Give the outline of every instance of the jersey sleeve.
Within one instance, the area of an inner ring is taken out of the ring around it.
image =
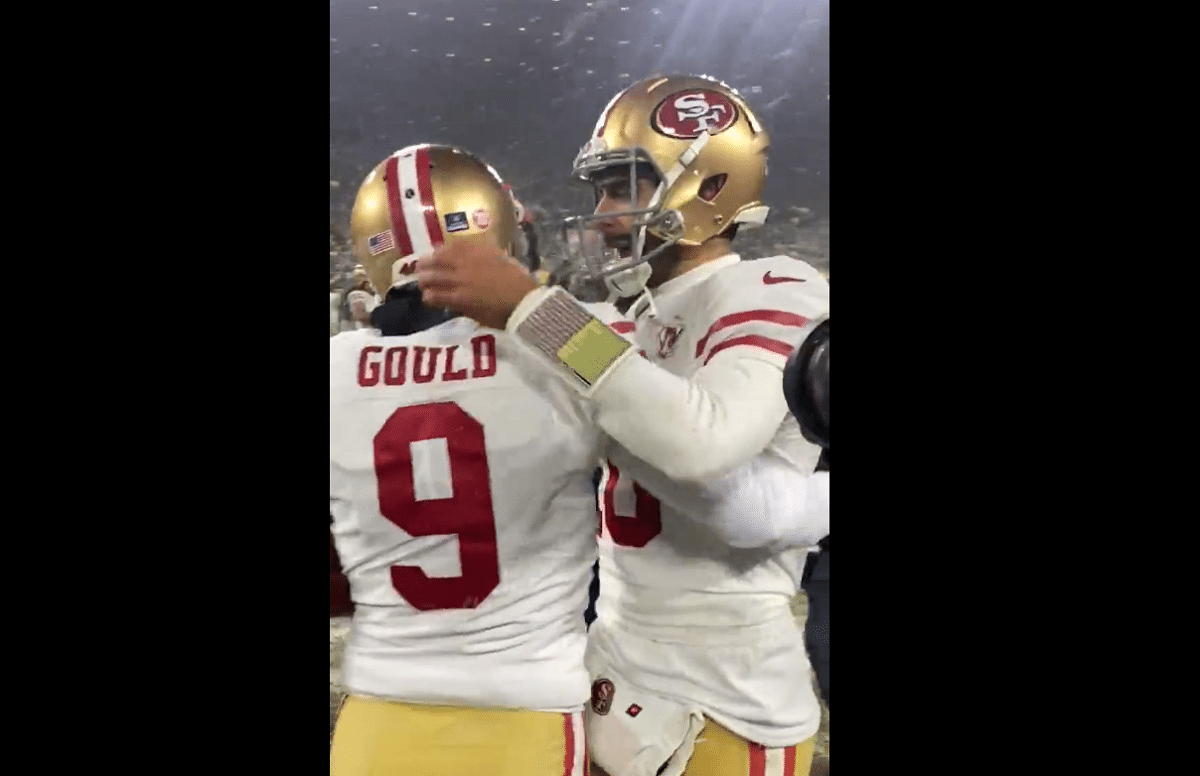
[[[619,445],[609,446],[608,457],[619,468],[655,497],[692,519],[702,522],[729,546],[744,549],[768,547],[774,550],[812,546],[829,533],[830,514],[829,473],[807,471],[774,451],[767,450],[720,477],[703,483],[680,483],[666,476]]]
[[[598,424],[607,434],[637,456],[673,479],[703,483],[750,459],[767,446],[788,410],[779,384],[780,370],[757,359],[724,358],[689,378],[677,376],[642,358],[626,359],[592,396]]]
[[[523,382],[550,402],[568,421],[593,429],[597,427],[595,406],[576,393],[544,364],[537,354],[521,346],[505,333],[497,337],[497,355],[499,360],[512,363],[519,373]],[[603,441],[598,439],[596,444],[603,445]],[[601,455],[598,448],[597,456]]]
[[[829,284],[811,265],[784,256],[740,263],[712,280],[709,315],[704,335],[698,340],[693,356],[705,367],[721,358],[756,359],[775,366],[782,371],[790,355],[814,326],[829,316]]]
[[[499,355],[517,365],[525,382],[551,401],[560,411],[586,425],[595,427],[597,423],[595,405],[580,396],[561,380],[559,376],[547,368],[545,362],[528,348],[522,347],[510,336],[506,334],[498,339]],[[634,324],[623,317],[612,304],[604,303],[579,303],[586,311],[628,341],[633,342]]]
[[[768,446],[788,413],[781,376],[788,357],[818,321],[828,318],[828,284],[810,265],[784,257],[743,263],[713,278],[703,329],[692,354],[700,366],[689,378],[679,377],[641,359],[626,359],[594,394],[600,426],[639,458],[672,477],[702,485],[750,461]]]
[[[715,278],[700,321],[706,333],[697,343],[694,356],[702,365],[689,377],[679,376],[631,352],[623,352],[587,390],[587,398],[595,407],[595,420],[605,433],[637,457],[675,481],[702,483],[719,477],[765,450],[789,412],[782,389],[782,372],[788,355],[802,340],[814,317],[828,315],[828,285],[809,264],[786,259],[747,262]],[[543,370],[566,375],[544,359],[539,359]],[[526,301],[530,310],[541,301],[531,295]],[[524,316],[515,316],[516,328]]]

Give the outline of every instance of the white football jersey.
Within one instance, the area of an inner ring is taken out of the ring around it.
[[[797,592],[807,547],[784,551],[732,549],[701,524],[637,485],[638,459],[625,455],[625,472],[610,460],[601,478],[600,595],[590,648],[598,650],[629,679],[663,695],[700,704],[706,714],[742,736],[765,746],[790,746],[816,733],[820,715],[800,628],[789,608]],[[637,322],[614,325],[631,337],[646,358],[679,376],[690,376],[714,358],[755,358],[778,365],[781,371],[808,321],[828,314],[828,283],[807,263],[782,256],[748,262],[732,254],[673,279],[652,293],[653,310],[630,309]],[[815,469],[821,450],[804,439],[794,418],[788,415],[768,448],[808,473]]]
[[[373,328],[340,334],[330,339],[330,495],[334,537],[356,608],[344,664],[344,682],[349,692],[417,703],[572,712],[582,709],[590,684],[583,663],[586,635],[583,617],[596,549],[597,518],[591,479],[599,454],[597,431],[565,401],[554,403],[527,385],[505,355],[506,335],[460,318],[409,336],[385,337]]]

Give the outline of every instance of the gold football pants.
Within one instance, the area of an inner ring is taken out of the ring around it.
[[[588,776],[582,712],[571,714],[514,710],[435,706],[392,702],[353,695],[346,698],[337,718],[330,754],[330,776]]]

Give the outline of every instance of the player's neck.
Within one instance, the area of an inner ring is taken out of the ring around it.
[[[678,260],[659,278],[657,271],[648,286],[653,289],[660,285],[683,275],[703,265],[721,258],[732,252],[731,242],[723,237],[715,237],[698,246],[694,247],[676,246]]]

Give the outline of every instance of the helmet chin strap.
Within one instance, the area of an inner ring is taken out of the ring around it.
[[[640,296],[629,309],[628,317],[636,321],[644,313],[648,311],[651,318],[658,318],[658,313],[652,295],[649,289],[645,289]]]
[[[633,251],[632,255],[638,257],[639,259],[643,257],[647,227],[643,226],[637,228],[633,241]],[[654,206],[654,200],[652,200],[651,206]],[[655,201],[658,198],[656,194]]]
[[[641,258],[644,252],[645,242],[648,226],[644,225],[637,228],[633,241],[633,255]],[[660,203],[668,188],[673,181],[662,179],[659,183],[654,193],[647,204],[649,208],[656,209]]]
[[[705,131],[691,143],[681,154],[674,164],[661,178],[653,194],[647,204],[648,208],[656,211],[667,191],[672,187],[709,141],[710,135]],[[648,225],[642,225],[637,228],[633,236],[632,249],[632,256],[643,262],[630,270],[635,270],[646,265],[644,253]],[[674,240],[668,240],[655,251],[661,251],[674,242]]]
[[[645,262],[628,269],[604,277],[605,284],[609,291],[608,303],[613,304],[619,299],[631,297],[643,290],[653,271],[649,263]]]

